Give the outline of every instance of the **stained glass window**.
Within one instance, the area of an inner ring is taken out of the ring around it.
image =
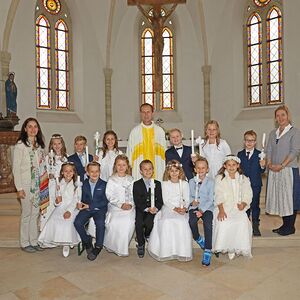
[[[248,35],[248,97],[250,104],[261,104],[261,99],[262,77],[261,79],[262,71],[261,73],[262,68],[261,45],[262,47],[261,28],[261,20],[259,15],[255,14],[250,17],[247,25],[248,29],[247,31]]]
[[[36,55],[37,89],[37,109],[60,110],[70,110],[70,31],[69,25],[71,21],[69,15],[69,13],[64,0],[46,0],[42,1],[43,5],[40,5],[41,0],[36,3]]]
[[[40,108],[44,108],[49,109],[51,106],[51,76],[50,53],[50,26],[48,21],[45,16],[41,15],[36,21],[36,55],[37,77],[37,106]]]
[[[171,110],[175,109],[174,90],[174,55],[173,51],[174,45],[174,36],[171,28],[167,27],[164,28],[162,36],[164,42],[164,46],[162,56],[162,90],[160,93],[159,103],[156,103],[156,95],[154,85],[155,76],[154,67],[154,61],[153,36],[154,34],[152,28],[148,27],[142,31],[141,38],[141,91],[142,103],[148,103],[154,106],[156,110]],[[153,10],[149,10],[149,15],[153,15]],[[162,15],[165,15],[165,11],[162,9]]]
[[[278,104],[283,102],[283,51],[282,44],[283,20],[280,7],[282,7],[282,1],[278,0],[248,0],[246,28],[247,55],[245,59],[247,60],[247,106],[254,106]]]
[[[153,35],[153,31],[147,27],[142,34],[141,43],[141,64],[142,86],[142,103],[149,103],[155,107],[155,103],[154,80],[154,59],[152,43]]]
[[[160,96],[161,96],[161,110],[170,110],[174,109],[174,93],[173,84],[174,80],[173,63],[173,36],[171,31],[169,28],[165,28],[163,32],[164,46],[162,57],[162,67],[163,87],[163,91]]]
[[[282,33],[282,23],[281,12],[277,7],[273,7],[268,13],[267,24],[267,45],[268,57],[267,61],[268,67],[268,102],[273,103],[277,103],[282,101]]]
[[[55,58],[56,68],[55,72],[56,76],[56,109],[67,109],[69,100],[69,59],[68,36],[68,30],[67,26],[63,20],[59,20],[56,24],[55,29]]]

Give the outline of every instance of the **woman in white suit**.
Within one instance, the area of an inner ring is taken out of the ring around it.
[[[47,192],[47,175],[44,149],[45,145],[43,135],[39,124],[37,120],[33,118],[27,118],[23,124],[21,129],[20,136],[15,146],[14,150],[13,169],[14,181],[17,191],[17,196],[20,200],[21,206],[20,237],[20,245],[22,250],[31,253],[42,250],[38,245],[38,221],[40,210],[41,198],[43,198],[42,192]]]

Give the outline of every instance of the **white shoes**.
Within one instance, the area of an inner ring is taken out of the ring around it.
[[[68,246],[63,246],[63,255],[64,257],[68,257],[70,252],[70,247]]]
[[[228,251],[228,256],[230,260],[233,260],[235,256],[235,253],[229,253]]]

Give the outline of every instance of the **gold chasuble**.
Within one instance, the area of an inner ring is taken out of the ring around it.
[[[165,166],[165,153],[166,145],[165,134],[162,128],[154,124],[147,126],[142,123],[132,130],[129,137],[127,149],[127,155],[129,159],[133,172],[133,176],[136,180],[142,177],[140,176],[139,165],[142,160],[149,159],[153,163],[154,167],[154,177],[159,180],[162,180],[162,178]]]

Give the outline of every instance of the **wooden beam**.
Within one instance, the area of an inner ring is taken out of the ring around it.
[[[186,0],[127,0],[129,6],[130,5],[134,5],[138,4],[145,5],[165,5],[178,3],[176,4],[182,4],[186,3]]]

